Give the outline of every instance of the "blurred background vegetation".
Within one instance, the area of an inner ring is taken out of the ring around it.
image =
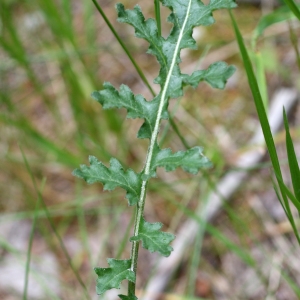
[[[135,139],[140,120],[126,120],[124,111],[104,110],[89,96],[93,90],[100,89],[105,80],[118,87],[122,83],[151,100],[151,94],[120,45],[91,1],[63,0],[1,0],[0,7],[0,247],[0,299],[117,299],[114,292],[99,297],[95,296],[95,278],[93,267],[106,265],[106,257],[129,257],[133,207],[128,207],[122,191],[103,192],[101,185],[88,186],[71,175],[73,169],[86,162],[90,154],[107,164],[112,155],[138,172],[143,166],[148,141]],[[273,190],[268,156],[262,162],[249,170],[249,176],[211,223],[220,235],[205,234],[197,237],[193,246],[188,249],[161,299],[300,299],[300,259],[294,236]],[[171,101],[171,108],[179,133],[166,122],[162,124],[161,141],[174,151],[184,149],[186,143],[190,146],[202,145],[215,167],[207,173],[190,176],[179,170],[174,173],[159,172],[159,178],[152,181],[146,207],[146,215],[150,221],[161,221],[168,230],[177,233],[183,221],[190,217],[185,208],[193,211],[206,197],[221,178],[235,168],[235,161],[249,149],[248,143],[258,125],[255,108],[239,54],[228,11],[215,12],[216,24],[194,31],[199,50],[182,52],[182,70],[189,72],[219,60],[236,65],[237,71],[224,91],[217,91],[202,83],[196,90],[187,89],[184,98]],[[280,12],[283,21],[267,27],[254,46],[251,41],[261,17],[277,10],[282,4],[269,0],[261,2],[241,2],[234,13],[254,63],[266,99],[271,99],[276,92],[283,88],[299,89],[299,51],[300,23]],[[134,37],[132,28],[116,22],[115,1],[101,0],[99,4],[151,84],[159,68],[154,58],[146,54],[147,43]],[[141,293],[149,277],[149,271],[158,257],[141,250],[138,286]],[[300,149],[299,113],[297,106],[290,116],[290,126],[296,149]],[[123,0],[124,5],[129,8],[138,3],[147,17],[154,17],[153,1]],[[275,138],[283,168],[286,164],[286,156],[283,150],[284,131],[280,131]],[[163,22],[162,27],[164,37],[168,34],[171,25]],[[244,260],[237,253],[247,253],[255,263]],[[169,15],[168,9],[162,8],[162,21]],[[29,282],[25,270],[30,271]],[[28,291],[23,282],[28,282]]]

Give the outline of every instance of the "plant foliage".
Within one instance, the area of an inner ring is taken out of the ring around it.
[[[130,238],[130,241],[142,241],[143,247],[151,252],[158,252],[162,255],[168,257],[173,249],[169,244],[176,237],[172,234],[160,231],[162,224],[158,222],[156,223],[152,223],[146,222],[142,217],[139,230],[139,234]]]
[[[298,242],[300,246],[300,236],[288,199],[290,199],[300,213],[300,206],[298,197],[299,195],[299,188],[300,172],[292,140],[290,136],[286,114],[283,108],[283,114],[286,133],[286,144],[291,177],[295,195],[288,189],[284,182],[279,160],[270,126],[258,85],[248,53],[243,39],[234,17],[230,11],[231,20],[236,36],[240,51],[247,75],[250,88],[252,93],[258,116],[264,137],[276,178],[278,187],[274,181],[274,188],[281,205],[291,225]]]
[[[130,206],[136,204],[139,198],[141,180],[140,176],[130,169],[125,172],[119,161],[115,158],[111,158],[110,163],[110,168],[108,168],[100,162],[93,156],[89,157],[90,166],[81,165],[80,169],[76,169],[73,173],[75,176],[83,178],[87,183],[91,184],[97,182],[101,182],[104,186],[104,190],[112,190],[117,187],[121,187],[127,191],[126,197],[128,200]]]
[[[141,95],[134,95],[128,86],[124,85],[117,89],[109,83],[104,83],[102,90],[93,92],[92,97],[101,104],[104,109],[123,108],[127,109],[127,118],[139,118],[145,120],[137,134],[138,138],[150,139],[144,167],[140,173],[135,173],[132,169],[125,170],[116,158],[111,158],[109,168],[92,156],[89,158],[90,166],[83,165],[72,173],[76,176],[82,178],[89,183],[100,182],[104,185],[104,190],[112,190],[119,186],[126,191],[126,197],[130,205],[137,205],[136,218],[134,228],[134,235],[129,239],[132,243],[131,259],[127,260],[108,259],[110,268],[96,268],[97,279],[97,293],[101,294],[112,288],[119,288],[121,280],[129,279],[128,296],[119,295],[120,299],[136,300],[135,285],[139,242],[151,252],[157,252],[168,257],[173,249],[169,244],[175,237],[172,233],[161,232],[162,223],[148,223],[144,218],[143,213],[146,196],[147,184],[150,178],[156,176],[156,167],[163,167],[168,171],[172,171],[179,167],[192,174],[196,174],[200,169],[210,167],[211,163],[203,154],[201,147],[196,147],[183,151],[172,153],[171,149],[160,149],[157,140],[161,119],[168,119],[168,103],[171,98],[176,98],[183,95],[183,87],[189,85],[196,88],[201,81],[205,81],[213,87],[223,89],[227,80],[234,73],[235,68],[223,62],[214,63],[205,70],[195,71],[192,75],[182,74],[179,67],[180,59],[180,51],[184,48],[196,49],[196,43],[192,36],[193,28],[200,25],[207,26],[215,22],[211,12],[215,10],[225,8],[229,9],[237,6],[233,0],[211,0],[209,4],[205,5],[199,0],[161,0],[162,5],[167,7],[172,11],[167,20],[174,25],[168,37],[164,38],[160,34],[155,20],[150,18],[146,20],[141,9],[138,5],[131,10],[126,10],[122,4],[117,4],[116,8],[119,22],[126,23],[134,27],[136,37],[145,39],[150,45],[147,53],[154,55],[160,65],[160,71],[154,82],[160,85],[161,89],[152,101],[148,101]]]
[[[114,288],[119,288],[120,284],[124,279],[129,279],[127,280],[134,281],[135,279],[135,274],[134,272],[130,270],[131,262],[131,260],[118,260],[110,258],[108,259],[108,263],[110,266],[110,268],[95,268],[95,271],[98,276],[96,290],[98,294],[101,294],[107,290]]]

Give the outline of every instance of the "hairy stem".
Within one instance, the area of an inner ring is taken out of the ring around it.
[[[153,157],[154,147],[158,136],[162,113],[165,102],[168,101],[167,92],[169,87],[171,76],[173,72],[174,67],[176,64],[176,58],[180,49],[180,43],[183,37],[183,35],[191,8],[191,0],[189,0],[188,6],[184,22],[179,35],[169,71],[168,72],[166,80],[162,90],[160,102],[156,118],[155,126],[150,140],[150,144],[148,148],[144,171],[147,179],[142,181],[141,193],[137,207],[135,223],[134,228],[134,236],[138,236],[140,229],[140,224],[143,216],[146,196],[147,187],[149,178],[147,177],[150,173],[151,167],[151,162]],[[136,275],[138,255],[139,245],[139,241],[132,243],[131,258],[131,269]],[[128,289],[128,295],[135,295],[135,290],[136,282],[129,282]]]

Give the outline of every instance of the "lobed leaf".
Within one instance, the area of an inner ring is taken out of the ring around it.
[[[158,252],[162,255],[166,257],[170,255],[171,251],[174,249],[168,244],[176,238],[173,234],[160,231],[162,224],[158,222],[152,223],[146,222],[142,217],[139,229],[139,234],[130,238],[130,241],[142,241],[143,247],[151,252]]]
[[[161,150],[156,154],[152,163],[152,168],[155,173],[156,167],[164,167],[168,171],[172,171],[179,167],[186,171],[190,173],[195,174],[202,168],[208,168],[212,166],[211,162],[202,153],[204,148],[199,147],[195,147],[185,151],[179,151],[173,154],[172,153],[171,149],[165,149]]]
[[[142,218],[147,182],[150,177],[155,175],[156,167],[164,167],[168,172],[180,167],[191,173],[195,174],[201,169],[211,165],[208,159],[202,154],[202,148],[195,147],[186,151],[181,151],[174,153],[169,149],[160,149],[157,143],[157,138],[159,131],[160,120],[168,118],[168,103],[170,99],[183,95],[183,85],[189,85],[196,87],[202,80],[217,88],[224,88],[226,82],[236,69],[232,66],[228,66],[224,61],[213,64],[206,70],[195,71],[192,75],[182,74],[179,67],[180,59],[180,53],[183,48],[196,48],[196,43],[192,36],[193,27],[201,25],[208,26],[215,22],[211,12],[223,8],[232,8],[236,6],[234,0],[211,0],[208,5],[204,5],[200,0],[160,0],[163,5],[171,9],[171,13],[168,18],[169,22],[173,23],[173,27],[167,39],[161,36],[154,19],[146,20],[139,6],[135,6],[133,10],[126,10],[121,3],[116,6],[119,21],[133,26],[137,37],[142,38],[149,42],[148,52],[156,57],[160,65],[160,71],[154,82],[161,86],[161,90],[152,101],[147,101],[140,95],[135,96],[126,85],[121,85],[119,91],[109,83],[104,83],[103,90],[93,92],[92,97],[102,105],[104,109],[117,108],[126,108],[128,118],[140,118],[145,120],[138,132],[138,138],[149,138],[150,142],[143,172],[138,174],[130,169],[125,171],[119,161],[113,157],[110,161],[110,167],[106,167],[93,156],[89,158],[90,166],[82,165],[72,173],[76,176],[85,179],[88,183],[101,182],[104,186],[104,190],[112,190],[119,186],[126,191],[126,197],[130,205],[136,204],[142,194],[138,209],[138,229],[135,236],[131,237],[129,241],[142,241],[142,246],[152,252],[158,252],[164,256],[169,256],[173,249],[169,244],[176,237],[172,234],[161,231],[162,223],[148,223]],[[130,280],[128,296],[119,295],[120,299],[127,300],[137,300],[135,294],[135,272],[130,270],[131,264],[136,266],[137,252],[132,256],[132,260],[122,260],[108,259],[109,268],[96,268],[95,271],[98,276],[97,283],[97,293],[101,294],[112,288],[119,288],[122,280],[126,279]]]
[[[125,172],[119,161],[115,158],[111,158],[110,163],[110,167],[108,168],[101,162],[98,161],[96,157],[90,156],[89,158],[90,166],[82,165],[81,164],[80,169],[75,169],[72,174],[83,179],[89,184],[97,182],[101,182],[104,186],[104,190],[112,190],[116,188],[116,187],[120,187],[127,191],[126,196],[128,200],[129,205],[134,205],[138,202],[141,186],[141,176],[130,169]]]
[[[141,118],[145,120],[138,133],[138,138],[151,138],[155,125],[160,103],[162,103],[162,110],[159,114],[159,119],[164,119],[168,118],[167,108],[169,99],[182,96],[183,92],[183,86],[188,84],[196,87],[201,81],[205,81],[214,87],[219,88],[224,88],[226,82],[236,69],[232,66],[228,66],[225,62],[220,62],[213,64],[206,70],[195,71],[191,76],[181,73],[179,66],[180,61],[180,51],[184,48],[195,48],[196,43],[192,36],[193,27],[201,25],[207,26],[215,22],[212,13],[215,10],[223,8],[232,8],[236,6],[235,2],[231,0],[212,0],[207,6],[198,0],[190,0],[185,2],[170,0],[161,0],[163,5],[170,8],[172,11],[167,20],[174,24],[169,36],[166,39],[159,35],[155,20],[150,18],[146,20],[139,6],[135,6],[132,10],[125,10],[124,5],[120,3],[116,5],[118,16],[118,21],[132,25],[135,29],[135,33],[137,37],[145,39],[150,45],[147,52],[155,56],[160,64],[160,70],[155,82],[161,85],[161,92],[151,101],[147,101],[140,95],[134,96],[131,90],[125,85],[121,85],[119,93],[110,83],[104,83],[103,90],[93,92],[92,97],[98,101],[102,105],[104,109],[115,108],[125,108],[128,113],[127,118]]]
[[[184,81],[194,87],[198,86],[199,82],[204,81],[205,81],[211,85],[212,87],[220,89],[224,89],[225,86],[228,79],[232,76],[236,69],[234,66],[229,66],[224,62],[217,62],[211,65],[210,65],[208,69],[204,70],[200,70],[196,71]]]
[[[204,5],[201,1],[197,0],[182,1],[166,0],[161,0],[163,5],[171,9],[172,13],[168,16],[168,21],[174,24],[169,36],[165,39],[158,35],[158,30],[155,20],[151,19],[145,20],[144,16],[139,5],[135,6],[133,10],[125,10],[123,4],[117,4],[118,21],[132,25],[135,29],[135,33],[138,38],[142,38],[149,42],[150,46],[147,52],[155,56],[161,67],[159,74],[155,81],[163,87],[165,85],[168,75],[170,79],[168,89],[166,95],[167,98],[175,98],[182,95],[182,85],[185,75],[181,74],[179,66],[180,61],[180,50],[184,48],[196,48],[196,43],[192,36],[192,32],[194,27],[201,25],[207,26],[213,24],[215,20],[212,15],[212,11],[223,8],[233,8],[237,6],[233,0],[212,0],[208,5]],[[172,70],[172,74],[169,74],[169,70]],[[179,46],[177,44],[179,40]]]
[[[127,260],[118,260],[111,258],[107,259],[110,268],[96,268],[94,269],[98,277],[97,280],[96,291],[99,295],[104,293],[104,292],[113,288],[120,288],[120,283],[126,279],[130,281],[135,282],[135,273],[130,270],[131,264],[131,259]]]
[[[119,93],[110,83],[105,82],[103,86],[104,89],[100,91],[95,91],[92,93],[92,97],[103,106],[104,109],[115,108],[125,108],[127,111],[127,118],[139,118],[146,119],[140,130],[138,134],[138,138],[150,138],[154,128],[155,119],[157,114],[159,104],[157,96],[150,102],[145,100],[144,96],[138,95],[135,96],[127,85],[121,85]],[[167,109],[165,106],[161,117],[167,120],[168,116]]]

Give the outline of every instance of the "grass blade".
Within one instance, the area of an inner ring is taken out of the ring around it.
[[[278,188],[278,186],[274,179],[275,178],[271,178],[272,180],[273,188],[276,194],[277,198],[279,201],[287,217],[289,218],[288,212],[286,211],[283,200],[282,199],[280,192]]]
[[[255,57],[256,73],[258,84],[262,98],[264,106],[266,111],[268,110],[268,95],[266,78],[265,73],[265,68],[262,55],[260,52],[254,53]]]
[[[72,262],[72,260],[63,241],[61,237],[56,229],[55,225],[52,219],[48,209],[42,197],[41,199],[42,200],[41,202],[47,218],[53,231],[59,242],[59,243],[71,269],[83,290],[85,297],[87,300],[91,300],[91,297],[90,297],[86,286],[81,277],[79,273],[75,268]]]
[[[206,228],[206,223],[204,220],[203,225],[199,226],[198,233],[196,237],[195,243],[193,248],[192,255],[189,268],[190,269],[189,273],[189,277],[187,285],[187,290],[186,294],[190,297],[193,297],[195,292],[197,281],[197,275],[200,264],[202,247],[204,242],[204,236]]]
[[[85,296],[87,300],[91,300],[86,287],[77,270],[75,269],[70,256],[64,244],[62,239],[58,233],[52,220],[51,216],[47,207],[40,192],[37,187],[35,179],[26,158],[21,148],[23,158],[25,162],[26,167],[30,175],[35,189],[38,195],[38,202],[37,202],[34,214],[33,224],[31,233],[30,238],[27,260],[26,269],[25,284],[23,296],[23,300],[27,299],[26,295],[27,295],[28,276],[29,272],[30,262],[30,257],[34,228],[35,230],[36,221],[39,208],[39,207],[41,203],[44,209],[48,220],[52,229],[59,241],[61,247],[75,276],[83,289]]]
[[[295,233],[297,231],[293,216],[290,207],[283,183],[283,177],[281,171],[280,165],[277,154],[274,141],[269,123],[257,82],[247,50],[237,24],[231,11],[229,10],[230,15],[234,30],[247,75],[249,84],[254,100],[259,119],[262,129],[264,137],[270,157],[272,164],[283,200],[282,204],[284,204],[286,213],[289,220]],[[300,240],[298,234],[296,236],[300,246]]]
[[[293,187],[295,196],[299,203],[300,203],[300,171],[295,151],[291,137],[289,129],[289,126],[285,110],[283,108],[283,115],[286,134],[286,146],[287,152],[290,171]]]
[[[254,100],[259,119],[270,156],[272,163],[274,169],[276,173],[280,174],[280,178],[282,178],[279,162],[273,138],[265,109],[256,78],[254,74],[253,68],[242,37],[235,20],[230,10],[230,15],[240,50],[243,61],[247,75],[249,84]]]
[[[300,204],[293,194],[285,184],[278,178],[278,181],[282,183],[281,184],[283,188],[285,194],[291,201],[295,206],[300,214]],[[294,220],[294,216],[292,215],[290,215],[289,221],[290,221],[292,228],[299,244],[300,246],[300,237],[299,232],[296,225]]]
[[[0,114],[0,122],[23,130],[24,133],[26,133],[26,137],[33,141],[38,145],[40,149],[44,149],[45,151],[53,154],[56,158],[60,162],[65,165],[73,167],[74,165],[78,164],[79,158],[70,152],[66,149],[64,149],[49,139],[48,139],[41,134],[25,119],[13,120],[3,114]]]
[[[156,21],[157,23],[158,34],[161,35],[161,20],[160,9],[160,5],[159,0],[154,0],[155,10]]]
[[[38,197],[36,203],[34,211],[34,215],[30,235],[27,252],[27,257],[26,261],[25,274],[24,286],[23,295],[23,300],[27,300],[27,296],[28,286],[30,267],[31,257],[31,252],[33,241],[34,233],[35,231],[38,214],[39,209],[41,201],[41,197],[40,196],[41,194],[37,187],[33,174],[26,157],[21,147],[20,146],[21,153],[28,172],[29,173],[35,190],[36,190],[37,196]],[[42,184],[44,185],[45,180]]]
[[[283,183],[282,184],[284,188],[284,190],[287,196],[292,202],[300,213],[300,204],[299,202],[287,186]]]
[[[299,9],[293,0],[284,0],[285,3],[290,9],[299,20],[300,20],[300,11]]]

